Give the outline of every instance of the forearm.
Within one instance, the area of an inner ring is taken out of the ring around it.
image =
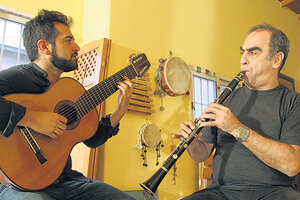
[[[127,108],[125,109],[116,109],[110,116],[110,122],[112,127],[115,128],[117,126],[121,119],[123,117],[127,110]]]
[[[13,132],[14,129],[17,124],[24,116],[26,111],[25,107],[22,106],[12,102],[6,100],[2,98],[0,98],[0,129],[2,132],[1,134],[5,137],[6,137],[10,136]]]
[[[241,143],[246,147],[253,153],[263,162],[267,165],[289,176],[295,176],[300,170],[300,146],[287,144],[263,137],[263,136],[251,129],[249,135],[246,140]],[[217,127],[225,132],[226,132],[237,138],[238,132],[244,125],[236,117],[231,111],[228,107],[223,106],[219,104],[212,104],[206,108],[203,115],[200,117],[207,119],[213,119],[203,123],[200,125],[204,126]],[[299,134],[297,130],[296,131],[295,134]]]
[[[16,124],[19,126],[24,126],[32,128],[33,127],[39,122],[36,121],[42,117],[38,114],[41,112],[37,111],[36,111],[26,108],[26,110],[25,114],[21,120]]]
[[[252,130],[250,130],[250,134],[248,138],[242,144],[246,147],[252,152],[263,162],[269,166],[289,176],[295,176],[300,170],[300,156],[299,152],[293,146],[283,143],[269,139],[264,137]]]
[[[126,112],[127,112],[129,103],[132,93],[132,89],[133,89],[131,81],[125,76],[122,78],[126,79],[122,82],[118,82],[118,84],[117,86],[120,90],[118,97],[118,106],[116,110],[111,114],[110,119],[111,125],[114,129],[116,127],[123,116]]]
[[[110,138],[118,133],[119,129],[119,127],[117,126],[113,128],[111,125],[110,120],[110,116],[112,115],[108,115],[104,117],[103,117],[99,123],[98,129],[97,130],[93,137],[85,141],[84,140],[84,144],[88,146],[88,147],[95,148],[103,144]]]
[[[30,110],[31,109],[26,109],[25,115],[23,117],[17,124],[19,126],[26,126],[31,127],[32,120],[31,116],[33,115],[34,111]]]

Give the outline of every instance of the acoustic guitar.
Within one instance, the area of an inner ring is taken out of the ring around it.
[[[41,94],[11,94],[3,97],[7,100],[12,101],[34,110],[55,112],[60,114],[68,119],[67,126],[67,130],[61,135],[54,139],[39,133],[28,127],[16,127],[12,135],[7,138],[0,137],[0,181],[5,184],[9,183],[23,190],[40,190],[52,184],[61,174],[67,161],[69,155],[73,147],[78,143],[92,137],[95,133],[98,127],[99,121],[96,106],[117,91],[116,83],[125,80],[121,77],[126,76],[130,79],[141,76],[149,69],[150,65],[145,54],[139,54],[131,59],[131,64],[115,74],[86,91],[80,83],[71,78],[61,78],[56,82],[45,92]]]

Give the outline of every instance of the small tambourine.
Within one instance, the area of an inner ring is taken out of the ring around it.
[[[182,59],[178,57],[171,57],[167,59],[162,59],[159,68],[158,68],[161,74],[161,83],[160,83],[162,88],[168,95],[172,96],[176,96],[180,95],[189,94],[189,90],[191,81],[191,75],[190,70],[188,66],[183,59]]]
[[[150,123],[151,124],[144,124],[140,129],[138,134],[139,138],[140,143],[150,148],[153,149],[157,146],[158,146],[161,141],[161,133],[159,128],[155,125]]]
[[[140,129],[138,133],[138,144],[135,146],[139,149],[142,149],[142,153],[141,155],[144,161],[143,166],[148,166],[146,157],[147,149],[147,148],[154,149],[157,151],[157,161],[156,165],[158,165],[159,164],[158,159],[160,156],[160,147],[164,147],[163,146],[161,138],[161,131],[156,125],[149,123],[145,123]]]

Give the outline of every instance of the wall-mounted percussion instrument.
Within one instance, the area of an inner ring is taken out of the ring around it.
[[[185,62],[184,60],[178,57],[170,57],[170,58],[163,60],[165,59],[160,59],[160,64],[159,68],[161,77],[161,86],[162,88],[168,95],[173,96],[183,95],[188,93],[190,86],[191,79],[191,75],[189,67]]]
[[[143,113],[149,115],[150,115],[156,111],[152,108],[154,107],[152,96],[152,91],[149,72],[147,72],[141,77],[136,78],[131,80],[132,84],[132,88],[133,88],[131,97],[129,102],[128,109],[130,112],[134,112]],[[127,60],[128,63],[133,64],[132,61],[136,55],[132,53]]]
[[[157,154],[157,160],[156,165],[158,165],[159,164],[158,159],[161,155],[160,154],[160,147],[162,147],[164,146],[162,141],[161,138],[161,130],[155,125],[148,122],[141,127],[138,133],[138,144],[135,146],[139,149],[142,149],[142,153],[141,156],[143,160],[144,161],[143,166],[148,167],[146,154],[147,152],[147,148],[154,149],[156,150]]]
[[[152,196],[156,196],[156,191],[159,185],[165,176],[168,172],[174,165],[179,158],[193,141],[197,138],[199,133],[203,128],[203,126],[201,126],[201,122],[206,121],[208,120],[204,119],[201,119],[203,118],[199,117],[194,120],[195,127],[196,126],[190,135],[186,138],[181,140],[171,153],[168,158],[164,161],[161,167],[155,172],[153,176],[152,176],[146,181],[142,183],[140,183],[140,186]],[[214,103],[217,103],[222,104],[228,97],[235,88],[243,78],[245,73],[243,70],[242,72],[238,73],[234,79],[230,82],[220,95],[219,97],[214,100]]]

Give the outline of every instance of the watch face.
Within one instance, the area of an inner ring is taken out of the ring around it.
[[[248,127],[245,126],[241,128],[238,132],[237,139],[239,142],[244,141],[248,138],[249,134],[249,130]]]
[[[243,128],[240,130],[240,137],[244,138],[247,134],[248,133],[247,129]]]

